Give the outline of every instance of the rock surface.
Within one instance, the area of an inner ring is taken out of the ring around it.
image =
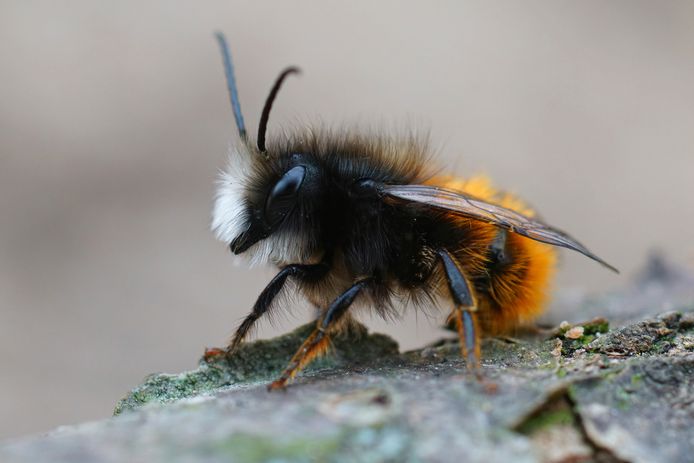
[[[611,329],[603,318],[580,324],[563,324],[556,330],[519,339],[497,337],[483,342],[483,383],[466,374],[454,337],[416,351],[399,353],[395,342],[386,336],[358,331],[335,341],[332,354],[311,367],[285,392],[267,393],[266,382],[276,376],[311,328],[307,325],[276,339],[248,344],[235,356],[206,355],[196,370],[173,375],[153,374],[118,403],[112,419],[59,429],[44,436],[20,439],[0,445],[0,462],[99,462],[336,461],[380,461],[649,462],[692,462],[694,441],[694,304],[688,295],[675,302],[680,310],[649,316],[646,310],[609,319],[618,324]],[[576,314],[596,313],[609,302],[635,300],[645,284],[641,280],[632,288],[583,305],[590,309]],[[668,281],[657,283],[667,289]]]

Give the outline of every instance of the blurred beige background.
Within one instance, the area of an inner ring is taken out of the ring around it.
[[[565,254],[557,287],[600,291],[618,286],[644,261],[647,250],[659,246],[686,266],[694,262],[692,195],[694,191],[694,3],[661,1],[389,2],[316,2],[197,2],[1,1],[0,6],[0,401],[0,438],[47,430],[53,426],[108,416],[118,398],[150,372],[191,369],[205,346],[222,344],[274,271],[233,266],[229,252],[207,231],[214,179],[235,132],[213,30],[225,31],[233,49],[242,103],[248,125],[255,130],[263,100],[277,72],[288,63],[302,66],[304,75],[287,83],[275,106],[268,135],[279,136],[281,125],[299,120],[429,128],[443,162],[462,174],[483,171],[536,205],[552,223],[568,230],[624,272],[616,277],[582,256]],[[421,345],[439,335],[436,321],[410,313],[400,325],[367,320],[371,326],[393,334],[405,348]],[[275,329],[263,323],[260,337],[287,330],[307,319],[309,313],[298,309]]]

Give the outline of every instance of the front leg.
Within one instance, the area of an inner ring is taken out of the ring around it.
[[[235,352],[254,325],[259,318],[272,309],[273,303],[278,295],[282,290],[288,278],[292,277],[304,282],[315,282],[325,277],[330,269],[328,264],[325,260],[317,264],[292,264],[284,267],[280,271],[263,290],[256,301],[250,314],[245,318],[236,331],[227,349],[229,353]]]
[[[368,278],[355,283],[333,301],[325,313],[324,317],[320,318],[316,321],[316,327],[300,347],[289,363],[279,379],[270,384],[268,388],[270,390],[283,389],[289,380],[293,378],[302,369],[312,361],[326,352],[329,346],[330,338],[330,333],[347,311],[358,295],[366,287],[373,282],[373,278]]]

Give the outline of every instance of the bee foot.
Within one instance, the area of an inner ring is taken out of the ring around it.
[[[281,378],[279,379],[274,381],[267,386],[267,390],[270,392],[275,391],[286,391],[287,378]]]
[[[203,355],[203,359],[207,364],[219,357],[228,355],[226,349],[217,348],[213,347],[214,348],[206,348]]]

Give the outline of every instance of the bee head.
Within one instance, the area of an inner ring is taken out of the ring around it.
[[[306,166],[298,165],[288,170],[272,187],[262,203],[252,207],[247,215],[249,219],[248,228],[234,239],[230,244],[230,250],[236,254],[240,254],[258,241],[267,237],[277,230],[291,212],[296,208],[300,191],[306,175]]]
[[[261,248],[263,257],[286,255],[289,248],[299,248],[296,238],[306,234],[305,220],[309,220],[312,201],[315,196],[317,178],[315,164],[310,162],[309,156],[301,154],[267,153],[265,141],[267,125],[272,104],[285,78],[291,74],[300,72],[298,68],[290,67],[284,70],[276,80],[264,105],[259,125],[256,148],[249,142],[239,102],[230,54],[223,35],[217,34],[224,63],[228,89],[240,140],[231,154],[228,169],[222,174],[213,212],[212,228],[219,239],[227,243],[234,254],[241,254],[270,237],[276,239]],[[294,237],[292,247],[289,236]]]
[[[271,258],[282,260],[286,257],[301,258],[310,252],[306,243],[314,242],[318,232],[317,209],[320,203],[321,177],[318,166],[311,155],[274,153],[266,157],[247,145],[232,151],[228,167],[221,177],[213,212],[212,228],[218,238],[228,244],[233,254],[240,254],[250,250],[254,260],[259,263]]]
[[[245,178],[246,186],[244,193],[242,215],[244,223],[240,232],[230,241],[230,250],[236,254],[241,254],[254,244],[269,237],[291,235],[296,237],[306,234],[314,213],[319,187],[317,169],[308,156],[297,154],[291,155],[278,155],[263,161],[263,165],[256,168],[251,175]]]

